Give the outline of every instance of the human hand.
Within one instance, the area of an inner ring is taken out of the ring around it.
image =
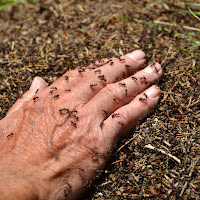
[[[87,67],[69,71],[51,85],[47,87],[44,81],[38,77],[39,82],[34,86],[17,101],[10,110],[5,118],[0,121],[0,158],[2,165],[0,169],[6,173],[12,174],[21,180],[28,178],[33,188],[31,190],[38,199],[76,199],[84,189],[84,186],[95,179],[96,171],[102,169],[113,148],[114,144],[118,141],[121,135],[129,130],[141,119],[148,115],[155,106],[159,98],[159,89],[155,86],[149,86],[161,77],[162,73],[161,66],[157,63],[140,70],[145,62],[145,54],[138,50],[119,58],[104,59]]]

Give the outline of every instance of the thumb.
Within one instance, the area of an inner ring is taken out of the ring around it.
[[[21,107],[24,103],[32,98],[36,92],[44,90],[47,86],[47,84],[44,79],[43,79],[40,77],[35,77],[33,80],[29,90],[23,94],[23,96],[17,100],[14,104],[10,109],[6,115],[7,116],[16,111]]]

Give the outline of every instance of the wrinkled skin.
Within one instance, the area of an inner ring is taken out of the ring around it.
[[[69,71],[51,85],[47,87],[43,79],[39,78],[32,85],[29,91],[24,94],[12,107],[5,118],[0,121],[0,153],[1,171],[7,178],[20,183],[26,180],[22,188],[28,185],[27,190],[33,196],[23,195],[25,199],[45,199],[76,199],[87,184],[94,180],[97,170],[102,169],[110,155],[115,143],[118,141],[121,135],[129,130],[137,123],[139,119],[144,118],[155,106],[158,101],[159,95],[159,89],[155,86],[149,86],[161,77],[162,73],[161,66],[157,63],[144,69],[140,70],[145,62],[143,51],[136,51],[131,54],[119,58],[106,59],[88,67]]]

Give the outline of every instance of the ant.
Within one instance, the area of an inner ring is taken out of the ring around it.
[[[37,99],[39,99],[39,97],[34,97],[33,100],[34,101]]]
[[[91,89],[92,87],[97,86],[97,84],[90,84]]]
[[[122,124],[120,125],[124,126],[124,123],[120,122],[117,123]]]
[[[147,99],[140,97],[139,100],[142,101],[147,101]]]
[[[125,94],[127,97],[128,93],[128,90],[126,88],[125,90]]]
[[[119,117],[119,113],[114,113],[113,115],[112,113],[112,118]]]
[[[148,97],[146,93],[144,93],[144,96],[147,98]]]
[[[104,110],[102,110],[107,116],[108,112]]]
[[[129,67],[128,68],[132,66],[126,64],[125,67]]]
[[[51,87],[51,89],[57,90],[57,87]]]
[[[58,94],[53,97],[54,98],[58,98],[59,96],[59,94]]]
[[[118,84],[124,87],[126,87],[126,84],[124,83],[120,83]]]
[[[97,73],[101,74],[101,70],[99,69],[100,70],[95,70],[94,73],[96,74]]]
[[[133,76],[132,77],[133,80],[137,80],[137,78]]]
[[[101,130],[104,124],[103,120],[100,124],[100,125]]]
[[[74,126],[78,125],[76,123],[76,122],[71,121],[71,124]]]
[[[13,135],[13,133],[9,133],[11,134],[7,135],[7,139],[10,139]]]

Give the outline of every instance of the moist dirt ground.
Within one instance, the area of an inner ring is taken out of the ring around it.
[[[112,156],[104,170],[100,172],[98,179],[88,187],[87,192],[79,199],[200,199],[200,130],[199,126],[200,120],[200,47],[187,49],[200,41],[200,21],[191,14],[178,13],[175,9],[188,9],[179,1],[127,0],[69,0],[57,1],[48,0],[34,4],[30,3],[0,11],[0,118],[3,118],[10,107],[29,87],[33,78],[39,75],[50,84],[68,70],[88,64],[96,59],[113,56],[119,56],[136,49],[143,49],[147,55],[147,63],[158,62],[162,64],[164,73],[162,78],[158,83],[161,89],[160,100],[155,110],[132,130],[118,143]]]

